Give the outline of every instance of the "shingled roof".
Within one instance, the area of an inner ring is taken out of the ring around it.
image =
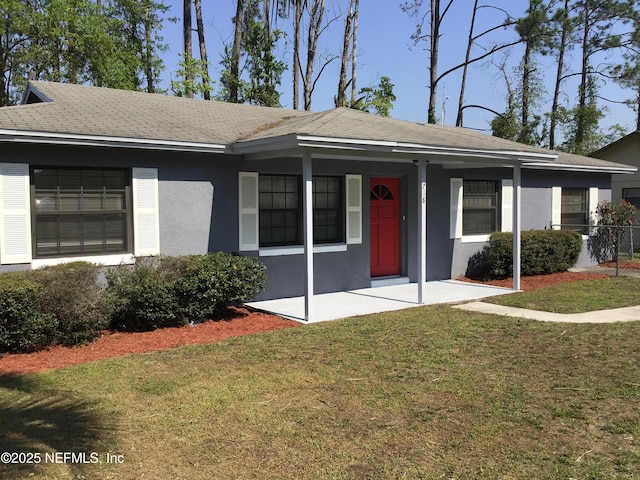
[[[151,140],[161,142],[171,142],[230,145],[238,138],[254,131],[260,127],[288,116],[304,115],[309,113],[274,108],[258,107],[217,102],[207,102],[163,95],[68,84],[36,81],[29,84],[26,97],[28,104],[0,109],[0,129],[48,133]]]
[[[634,168],[597,159],[551,151],[502,139],[467,129],[417,123],[382,117],[345,108],[337,108],[320,113],[196,100],[162,95],[69,84],[35,81],[29,84],[23,105],[0,108],[0,140],[25,140],[62,143],[82,140],[99,144],[134,145],[144,147],[227,152],[234,153],[286,139],[313,138],[328,142],[337,140],[364,145],[398,145],[418,151],[422,149],[442,149],[455,152],[493,152],[514,157],[524,156],[532,167],[553,167],[565,169],[628,170]]]

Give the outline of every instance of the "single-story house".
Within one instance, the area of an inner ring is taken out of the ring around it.
[[[635,167],[523,145],[462,128],[412,123],[342,108],[317,113],[214,102],[59,83],[30,82],[21,105],[0,108],[0,271],[31,268],[79,259],[110,265],[133,261],[134,256],[198,254],[223,250],[259,258],[267,267],[267,285],[259,300],[305,295],[307,319],[312,316],[312,294],[371,287],[381,278],[418,283],[418,303],[423,303],[426,280],[449,279],[465,274],[470,258],[482,248],[492,231],[514,231],[514,287],[519,288],[519,238],[521,230],[550,228],[551,224],[587,222],[599,201],[611,198],[611,175],[635,172]]]
[[[593,153],[592,156],[614,162],[622,163],[637,167],[640,167],[640,131],[635,131]],[[616,174],[612,175],[612,200],[618,202],[624,199],[635,205],[640,210],[640,172],[637,172],[631,175]]]

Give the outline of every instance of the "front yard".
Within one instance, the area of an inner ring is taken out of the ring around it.
[[[0,377],[0,452],[59,452],[87,452],[88,463],[65,461],[63,456],[49,458],[51,462],[0,465],[1,478],[148,478],[171,479],[275,478],[279,479],[450,478],[461,479],[530,478],[631,479],[640,476],[640,418],[637,407],[640,397],[640,321],[620,324],[553,324],[463,312],[446,307],[424,307],[227,339],[219,342],[95,362],[35,375]],[[607,279],[590,284],[591,292],[611,293],[611,285]]]

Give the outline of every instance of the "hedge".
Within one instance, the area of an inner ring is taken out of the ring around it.
[[[107,293],[114,307],[111,324],[112,329],[128,331],[142,331],[165,327],[173,327],[201,321],[214,316],[230,303],[252,298],[265,288],[265,266],[256,260],[234,254],[218,252],[199,256],[165,257],[138,260],[134,266],[120,266],[107,273]]]
[[[55,337],[56,321],[54,315],[45,311],[44,305],[45,301],[44,288],[40,285],[28,279],[27,274],[15,272],[0,275],[0,353],[20,353],[36,351],[52,343]]]
[[[0,274],[0,353],[15,353],[35,351],[54,344],[75,345],[93,341],[104,328],[132,331],[140,331],[172,326],[178,326],[211,318],[232,302],[245,300],[255,296],[265,287],[265,267],[257,260],[226,253],[216,253],[198,256],[139,258],[133,266],[123,265],[107,270],[102,279],[103,268],[88,263],[78,262],[35,270]]]
[[[547,274],[565,271],[574,266],[581,251],[583,242],[581,235],[575,232],[566,230],[532,230],[521,232],[521,273],[525,276]],[[480,268],[484,278],[505,278],[513,276],[513,234],[509,232],[498,232],[491,235],[488,243],[480,254]]]
[[[84,262],[75,262],[31,271],[13,272],[0,275],[0,352],[26,352],[38,350],[55,344],[68,346],[81,344],[93,341],[108,324],[109,308],[102,293],[103,289],[98,278],[99,270],[97,266]]]
[[[46,298],[46,310],[56,318],[56,331],[53,343],[68,346],[82,344],[92,341],[99,336],[101,330],[107,328],[109,321],[109,306],[103,294],[104,288],[99,279],[101,268],[88,262],[74,262],[35,270],[30,274],[30,278],[43,287]]]

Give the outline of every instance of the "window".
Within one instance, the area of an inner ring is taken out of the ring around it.
[[[259,175],[259,204],[260,246],[292,245],[301,244],[301,184],[300,177],[279,175]]]
[[[627,201],[634,205],[637,209],[640,208],[640,188],[624,188],[622,191],[622,198]]]
[[[300,176],[284,175],[259,175],[259,245],[262,247],[292,245],[302,245],[302,185]],[[344,241],[343,196],[342,182],[341,177],[313,176],[313,205],[314,243],[336,243]]]
[[[32,169],[32,212],[34,256],[41,257],[121,253],[129,251],[130,183],[128,172],[124,170],[104,169],[42,168],[37,167]]]
[[[343,228],[344,222],[342,213],[344,209],[342,203],[342,183],[340,177],[313,177],[313,213],[314,243],[336,243],[344,240]]]
[[[463,189],[462,234],[469,235],[488,234],[494,232],[498,229],[498,214],[499,210],[498,193],[498,181],[463,180]]]
[[[589,210],[588,203],[588,189],[582,188],[562,188],[561,205],[561,220],[562,228],[576,231],[584,233],[585,227],[589,222],[588,217]]]

